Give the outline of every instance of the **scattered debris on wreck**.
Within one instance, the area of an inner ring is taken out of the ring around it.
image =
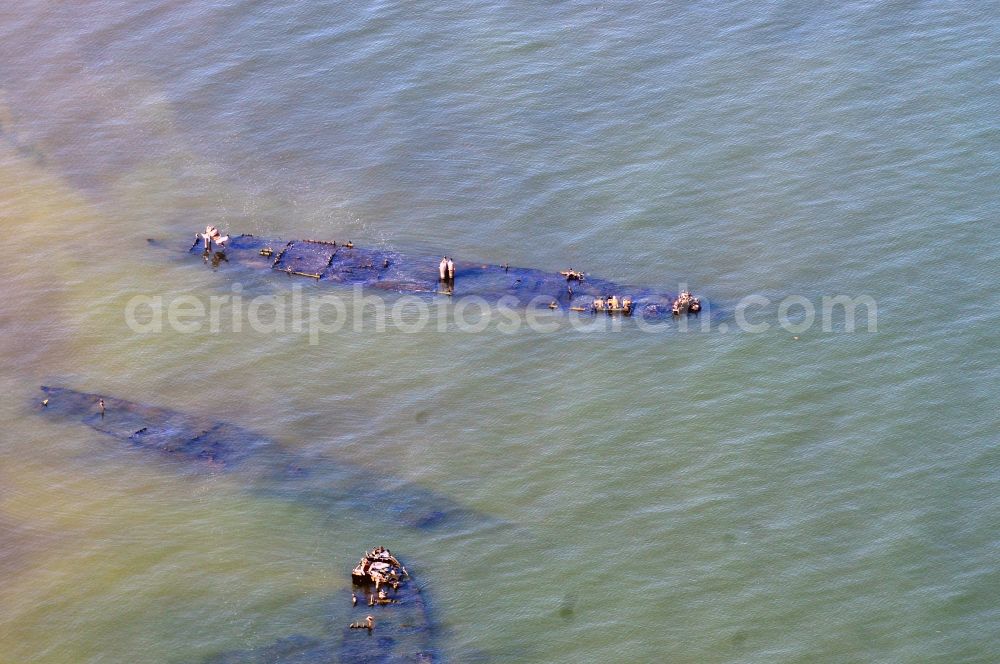
[[[674,301],[672,305],[672,313],[674,316],[689,313],[695,314],[701,311],[701,303],[699,298],[694,296],[689,291],[682,291]]]
[[[364,621],[355,622],[348,626],[352,629],[367,629],[370,633],[374,628],[374,616],[368,615]]]
[[[367,587],[373,585],[376,592],[380,595],[381,599],[388,600],[386,586],[390,587],[394,590],[398,590],[404,581],[409,575],[404,566],[385,547],[379,546],[366,553],[352,571],[352,579],[355,584]],[[372,604],[371,598],[375,596],[370,596],[370,604]],[[388,601],[383,603],[392,603]]]

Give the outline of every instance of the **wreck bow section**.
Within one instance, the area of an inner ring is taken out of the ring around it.
[[[261,458],[274,453],[276,445],[268,439],[231,424],[204,417],[189,415],[168,409],[141,404],[110,396],[83,392],[64,387],[42,386],[43,415],[80,422],[97,431],[134,447],[143,449],[177,461],[190,462],[217,470],[235,468],[253,458]]]

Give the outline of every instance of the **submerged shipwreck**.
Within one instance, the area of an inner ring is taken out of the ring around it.
[[[184,468],[237,473],[251,492],[292,499],[318,509],[382,520],[392,525],[424,530],[445,526],[450,528],[491,527],[501,522],[456,505],[454,501],[424,489],[395,481],[382,473],[320,457],[308,457],[289,450],[273,440],[233,424],[98,394],[46,385],[34,409],[41,415],[62,421],[78,422],[124,444],[123,451],[134,450],[177,462]],[[293,662],[439,662],[437,634],[425,595],[402,564],[386,548],[378,547],[366,553],[363,566],[352,575],[355,585],[373,590],[362,604],[356,598],[351,609],[364,607],[369,615],[347,627],[340,622],[322,637],[295,635],[258,649],[223,652],[206,660],[214,664]]]
[[[44,416],[79,422],[127,445],[124,449],[137,449],[181,463],[184,468],[208,470],[214,472],[240,472],[249,490],[259,494],[290,499],[325,511],[342,510],[384,520],[390,524],[422,530],[461,527],[483,528],[503,525],[499,520],[463,507],[447,497],[415,485],[399,482],[383,472],[321,456],[308,456],[288,449],[270,438],[231,423],[103,395],[44,385],[37,409]]]
[[[202,664],[274,664],[278,662],[292,664],[328,664],[332,662],[377,662],[385,664],[422,663],[431,664],[443,660],[438,640],[440,632],[426,598],[426,594],[391,554],[382,546],[365,553],[363,559],[379,565],[392,565],[400,576],[394,587],[382,582],[376,591],[371,576],[360,579],[352,574],[355,589],[351,594],[351,605],[341,610],[342,594],[330,600],[330,613],[337,615],[328,621],[329,625],[324,634],[318,636],[292,635],[255,649],[226,651],[208,658]],[[359,599],[359,592],[368,597]]]
[[[625,286],[591,276],[571,268],[552,273],[534,269],[454,260],[448,257],[439,260],[431,256],[405,255],[387,249],[356,246],[351,242],[312,240],[282,240],[249,235],[225,236],[217,251],[212,251],[205,233],[198,233],[188,252],[212,259],[213,265],[229,264],[257,270],[269,270],[314,280],[321,284],[356,285],[398,293],[455,296],[479,296],[492,303],[504,303],[597,315],[639,315],[647,319],[696,314],[704,308],[701,300],[686,292],[674,295],[644,287]]]
[[[433,631],[430,613],[420,588],[414,583],[406,569],[387,548],[380,546],[365,553],[350,574],[356,590],[352,594],[352,606],[365,612],[365,617],[351,623],[346,629],[367,632],[373,638],[361,638],[357,635],[346,634],[341,649],[341,661],[404,661],[435,662],[438,654],[433,649]],[[358,602],[357,590],[366,596],[366,601]]]

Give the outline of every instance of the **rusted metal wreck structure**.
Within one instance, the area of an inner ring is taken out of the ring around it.
[[[213,258],[213,264],[279,272],[294,277],[311,279],[322,285],[356,285],[395,293],[458,296],[478,296],[493,304],[570,311],[587,315],[638,315],[648,319],[698,313],[708,304],[694,298],[698,305],[690,306],[678,295],[643,287],[621,285],[571,269],[552,272],[502,265],[448,260],[426,255],[406,255],[388,249],[357,246],[350,242],[311,240],[282,240],[245,234],[229,238],[222,252],[205,251],[198,235],[188,253]],[[628,306],[609,306],[612,298],[617,302],[628,302]],[[449,270],[440,269],[442,264],[448,264]]]

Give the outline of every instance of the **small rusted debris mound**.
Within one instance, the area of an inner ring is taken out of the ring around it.
[[[604,312],[611,315],[619,313],[626,316],[631,316],[633,309],[633,297],[627,296],[619,300],[618,295],[611,295],[606,297],[599,297],[594,299],[591,309],[595,312]]]
[[[374,584],[376,592],[385,585],[397,591],[403,581],[409,576],[405,568],[391,553],[387,548],[379,546],[366,553],[352,571],[352,580],[359,585],[366,585]],[[384,593],[379,593],[382,599],[388,599]]]
[[[672,304],[672,314],[679,315],[687,313],[698,313],[701,309],[700,299],[694,296],[689,291],[682,291]]]
[[[571,268],[569,269],[562,270],[558,273],[565,277],[567,281],[583,281],[586,275],[582,272]]]
[[[364,621],[360,621],[356,622],[350,624],[350,629],[367,629],[370,633],[374,628],[374,616],[368,615]]]

